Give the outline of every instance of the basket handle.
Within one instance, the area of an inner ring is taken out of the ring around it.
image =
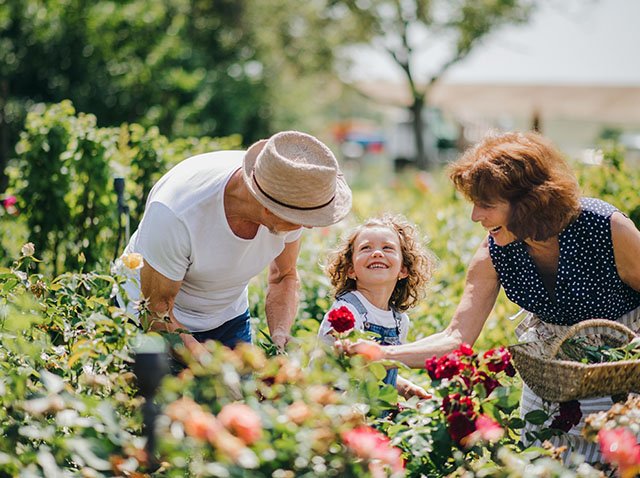
[[[552,348],[552,353],[550,356],[552,359],[556,357],[562,345],[566,340],[574,335],[580,330],[591,327],[606,327],[614,329],[627,335],[630,340],[638,336],[637,334],[622,323],[613,320],[603,319],[588,319],[580,322],[574,325],[565,332],[564,336],[559,337]]]

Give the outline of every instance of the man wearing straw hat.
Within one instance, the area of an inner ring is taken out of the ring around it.
[[[156,330],[187,331],[180,335],[187,349],[196,356],[205,351],[200,343],[213,338],[232,348],[240,341],[251,342],[247,282],[268,266],[268,286],[265,302],[265,313],[271,337],[277,346],[284,347],[290,338],[289,332],[297,311],[299,283],[296,267],[303,227],[327,226],[342,220],[351,208],[351,192],[339,169],[335,156],[324,144],[311,135],[287,130],[255,143],[246,151],[224,151],[201,154],[182,161],[162,177],[150,192],[139,228],[133,235],[123,255],[124,262],[135,253],[143,256],[143,265],[132,273],[140,286],[130,280],[126,286],[130,310],[141,292],[153,317]]]

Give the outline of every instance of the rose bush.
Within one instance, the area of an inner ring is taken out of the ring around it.
[[[409,340],[418,339],[444,328],[461,295],[467,263],[485,233],[469,220],[468,205],[439,177],[427,188],[417,189],[412,173],[374,191],[368,186],[383,174],[354,180],[354,216],[333,228],[306,231],[299,262],[301,282],[300,308],[287,356],[271,356],[264,317],[265,274],[250,283],[250,303],[258,346],[230,351],[210,343],[208,354],[177,376],[167,376],[157,390],[157,442],[154,455],[147,454],[143,410],[146,400],[140,395],[132,369],[136,342],[148,327],[115,306],[112,300],[123,279],[89,265],[96,257],[111,256],[112,236],[95,233],[96,242],[66,244],[60,234],[56,235],[67,256],[57,258],[87,269],[50,277],[51,257],[36,270],[39,247],[25,247],[17,261],[0,270],[0,424],[4,436],[0,443],[0,476],[230,476],[411,476],[518,477],[530,474],[554,477],[600,476],[594,469],[577,461],[565,464],[553,459],[555,452],[529,448],[519,441],[519,432],[527,421],[539,425],[554,415],[563,426],[577,419],[577,409],[566,406],[518,417],[519,382],[501,345],[515,341],[512,323],[504,320],[516,310],[502,293],[475,347],[480,353],[466,346],[446,357],[431,359],[423,371],[401,371],[432,394],[431,399],[402,401],[392,387],[380,387],[378,381],[386,372],[381,364],[370,364],[361,357],[339,357],[331,350],[315,346],[318,323],[332,302],[329,284],[319,265],[340,234],[362,218],[390,208],[399,209],[431,238],[430,246],[442,260],[426,299],[413,311]],[[153,182],[159,162],[207,147],[207,143],[168,143],[156,133],[130,125],[114,157],[125,158],[132,176],[141,179],[129,193],[134,198]],[[612,185],[634,183],[637,173],[621,166],[618,153],[601,168],[587,168],[579,172],[586,194],[605,198],[624,209],[633,206],[638,197],[623,187],[618,194]],[[41,146],[49,139],[58,151],[62,140],[50,125],[60,123],[65,133],[92,130],[91,120],[70,121],[67,106],[45,120],[44,129],[32,128],[24,146],[36,157]],[[23,210],[29,199],[16,194],[18,214],[2,221],[3,254],[20,254],[21,238],[28,239]],[[591,432],[595,440],[599,430],[625,428],[638,435],[637,414],[630,404],[625,412],[592,421]],[[635,447],[614,449],[625,453],[610,455],[616,435],[603,434],[610,460],[625,474],[634,471]],[[104,134],[68,150],[83,156],[88,149],[109,150],[108,134]],[[526,440],[543,439],[559,431],[541,429]],[[14,168],[15,191],[26,186]],[[131,256],[128,266],[139,267],[143,259]],[[74,253],[93,248],[91,257]],[[374,348],[368,359],[376,360]]]
[[[514,406],[512,394],[498,383],[507,371],[491,372],[469,346],[430,362],[434,398],[420,403],[416,400],[400,403],[395,388],[378,386],[386,370],[379,364],[371,364],[359,356],[346,358],[316,344],[316,340],[300,340],[288,355],[266,356],[260,347],[240,346],[234,352],[213,342],[206,343],[209,354],[188,362],[190,366],[177,375],[167,375],[155,393],[159,415],[155,423],[156,448],[149,450],[143,417],[145,399],[139,395],[132,369],[136,348],[145,332],[135,317],[129,317],[111,302],[123,279],[117,276],[92,273],[66,274],[53,279],[31,272],[36,258],[29,246],[12,268],[0,270],[4,325],[0,337],[0,402],[0,423],[5,435],[0,447],[0,476],[14,476],[22,471],[30,476],[181,476],[273,477],[298,476],[418,476],[427,470],[439,475],[455,471],[460,458],[455,451],[463,453],[469,468],[481,458],[481,450],[498,450],[512,434],[509,412]],[[444,439],[449,449],[443,452],[440,440]]]

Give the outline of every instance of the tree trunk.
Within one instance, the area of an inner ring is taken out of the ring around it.
[[[423,134],[424,128],[422,112],[424,107],[424,100],[423,96],[418,98],[414,98],[414,101],[410,108],[412,115],[413,130],[414,136],[416,154],[415,161],[416,166],[421,169],[427,169],[429,162],[425,149],[424,138]]]
[[[1,83],[0,88],[1,89],[0,94],[0,194],[4,193],[8,186],[8,177],[6,174],[6,169],[8,161],[8,134],[9,136],[8,125],[6,119],[6,105],[9,97],[8,94],[8,80],[4,79]]]

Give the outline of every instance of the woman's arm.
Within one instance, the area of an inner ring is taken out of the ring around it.
[[[384,359],[400,361],[412,368],[424,368],[425,360],[435,355],[440,356],[448,353],[457,348],[463,343],[473,344],[479,335],[495,303],[499,290],[499,282],[489,254],[487,238],[485,239],[474,255],[469,266],[465,286],[461,300],[448,327],[443,331],[424,338],[415,342],[401,345],[381,347]],[[358,353],[358,344],[348,344],[341,344],[348,353]]]
[[[640,292],[640,232],[635,226],[632,220],[621,213],[614,212],[611,217],[611,227],[614,256],[618,273],[622,281],[634,289]]]

